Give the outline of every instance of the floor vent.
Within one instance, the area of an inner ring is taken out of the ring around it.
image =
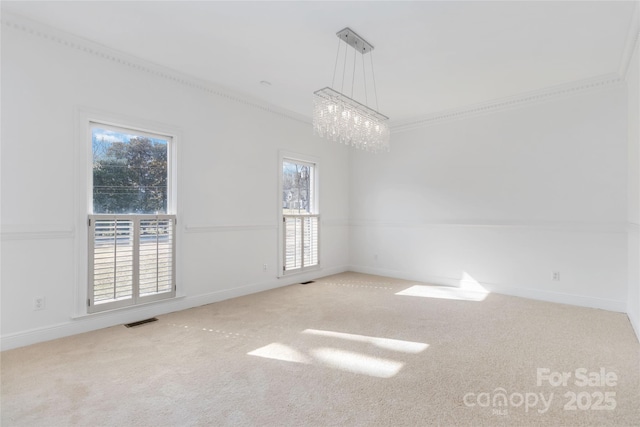
[[[144,324],[157,321],[158,319],[154,317],[155,318],[151,318],[134,322],[123,325],[128,328],[139,326]]]
[[[305,285],[310,284],[315,282],[313,281],[305,281],[307,282],[302,282],[299,284]]]

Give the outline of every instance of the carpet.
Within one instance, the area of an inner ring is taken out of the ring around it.
[[[1,420],[3,426],[382,426],[465,425],[640,426],[640,346],[625,314],[499,295],[355,273],[345,273],[320,279],[305,285],[299,284],[160,316],[157,321],[132,328],[118,326],[11,350],[1,353]]]

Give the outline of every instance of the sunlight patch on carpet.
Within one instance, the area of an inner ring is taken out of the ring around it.
[[[310,358],[293,348],[280,343],[273,343],[268,345],[247,353],[249,355],[290,362],[306,364],[310,364],[311,362]]]
[[[404,363],[392,360],[369,356],[364,354],[347,351],[333,348],[323,348],[311,349],[308,356],[297,350],[289,346],[279,343],[273,343],[268,345],[247,353],[249,355],[275,360],[304,364],[315,364],[352,373],[366,375],[379,378],[390,378],[396,375],[403,367]]]
[[[400,362],[391,360],[368,356],[360,353],[356,353],[332,348],[319,348],[311,350],[313,357],[324,365],[333,368],[353,373],[366,375],[381,378],[390,378],[397,374],[402,368],[404,364]]]
[[[394,339],[368,336],[330,331],[307,329],[301,333],[347,340],[357,342],[368,343],[380,348],[406,353],[416,354],[425,350],[429,345],[425,343],[407,341]]]
[[[247,353],[247,355],[270,359],[309,365],[314,364],[357,374],[380,378],[390,378],[396,375],[404,366],[403,362],[371,356],[366,354],[339,349],[342,340],[368,344],[384,349],[403,353],[416,354],[425,350],[430,346],[425,343],[416,342],[322,330],[305,329],[302,334],[324,337],[331,339],[333,347],[322,347],[299,350],[289,345],[275,342]]]
[[[415,285],[397,293],[394,295],[442,299],[472,301],[482,301],[486,298],[487,294],[482,292],[451,287],[439,286]]]
[[[457,286],[421,285],[415,285],[396,293],[395,295],[454,300],[469,301],[484,301],[490,292],[485,288],[467,272],[462,272],[462,276]]]

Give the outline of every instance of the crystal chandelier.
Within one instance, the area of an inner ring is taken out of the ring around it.
[[[336,33],[339,39],[332,85],[334,85],[340,52],[340,47],[344,42],[345,46],[342,85],[340,91],[327,87],[314,92],[313,130],[316,135],[338,142],[351,145],[357,148],[373,152],[389,151],[389,136],[388,117],[369,107],[367,90],[366,71],[364,56],[368,53],[371,60],[371,71],[376,105],[377,109],[377,93],[371,52],[374,47],[348,27]],[[361,54],[364,83],[365,105],[353,99],[353,92],[355,80],[356,56],[357,52]],[[352,81],[351,86],[351,98],[343,93],[347,62],[347,46],[354,48]]]

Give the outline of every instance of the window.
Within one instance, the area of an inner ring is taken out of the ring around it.
[[[170,172],[172,137],[95,123],[91,123],[92,164],[91,209],[89,216],[89,266],[88,312],[93,312],[133,305],[175,296],[175,231],[176,217],[172,211]]]
[[[317,164],[315,163],[287,158],[283,158],[282,163],[281,187],[282,193],[282,226],[283,257],[282,268],[283,274],[303,271],[319,265],[319,219],[317,197]]]

